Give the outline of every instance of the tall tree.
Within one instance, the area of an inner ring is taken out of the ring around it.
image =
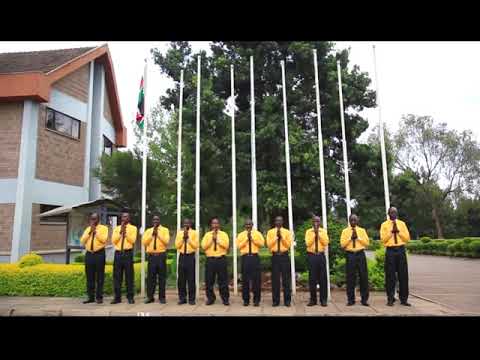
[[[410,172],[419,186],[426,200],[426,205],[431,207],[431,215],[434,222],[438,239],[444,237],[441,213],[442,206],[448,197],[453,200],[463,194],[473,195],[478,193],[478,181],[480,174],[480,146],[473,138],[471,131],[459,132],[455,130],[448,129],[445,123],[435,124],[432,117],[408,115],[403,117],[398,131],[394,138],[395,154],[395,163],[397,168],[404,172]]]

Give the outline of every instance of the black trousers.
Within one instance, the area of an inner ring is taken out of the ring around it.
[[[281,278],[283,290],[284,300],[285,303],[291,303],[291,271],[290,258],[288,253],[278,255],[272,254],[272,300],[274,304],[278,304],[280,301],[280,278]]]
[[[396,278],[398,278],[399,284],[399,297],[401,302],[406,302],[409,294],[408,279],[408,270],[406,254],[404,246],[400,246],[396,247],[387,247],[385,258],[385,286],[388,300],[393,301],[395,293]]]
[[[320,298],[320,302],[327,302],[328,298],[327,277],[326,262],[326,258],[324,253],[313,254],[312,252],[307,254],[308,259],[309,279],[310,300],[316,303],[317,301],[317,284],[320,288],[319,294]]]
[[[156,289],[157,283],[157,278],[159,285],[159,299],[165,299],[165,293],[167,272],[166,265],[166,257],[167,259],[166,251],[157,255],[153,255],[149,254],[148,258],[148,262],[147,289],[147,297],[150,299],[154,298],[154,294]]]
[[[196,294],[195,271],[195,253],[189,254],[179,254],[178,273],[178,280],[177,284],[178,286],[179,298],[181,301],[185,301],[187,296],[187,285],[188,287],[188,301],[195,301]]]
[[[121,299],[121,289],[124,273],[125,275],[127,291],[127,299],[133,299],[134,295],[134,278],[133,255],[133,250],[127,250],[122,252],[120,251],[115,251],[114,258],[113,272],[114,284],[114,293],[115,299]]]
[[[250,288],[253,292],[253,299],[254,303],[259,303],[261,299],[261,271],[260,258],[256,253],[251,255],[243,255],[241,259],[242,259],[242,297],[244,302],[250,302]]]
[[[224,302],[229,300],[228,274],[227,267],[227,261],[225,255],[220,257],[207,257],[206,262],[206,295],[208,300],[215,300],[216,298],[214,291],[214,285],[217,276],[218,278],[219,291],[221,298]]]
[[[85,257],[85,268],[87,284],[87,294],[89,299],[94,299],[94,297],[98,300],[103,299],[104,276],[105,272],[105,248],[94,253],[87,251]]]
[[[369,297],[368,280],[368,271],[366,257],[365,252],[362,250],[357,252],[346,252],[346,272],[347,294],[347,298],[349,302],[355,302],[355,292],[357,272],[359,274],[360,286],[361,302],[367,302]]]

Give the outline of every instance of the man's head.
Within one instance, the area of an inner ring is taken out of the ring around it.
[[[247,231],[251,231],[253,227],[253,223],[251,219],[247,219],[245,222],[245,228]]]
[[[154,215],[152,219],[152,222],[154,227],[158,227],[160,224],[160,217],[158,215]]]
[[[184,227],[188,229],[190,229],[192,226],[192,220],[191,220],[187,218],[185,220],[184,218],[183,225]]]
[[[398,216],[398,213],[397,208],[392,206],[392,207],[389,208],[388,213],[389,216],[391,220],[396,220]]]
[[[121,220],[122,224],[128,224],[130,221],[130,214],[127,212],[123,212],[121,216]]]
[[[314,215],[312,218],[312,223],[314,228],[316,228],[320,227],[321,220],[319,216]]]
[[[98,213],[94,212],[90,215],[89,220],[89,222],[90,226],[94,226],[98,225],[99,221],[99,217]]]
[[[279,228],[283,226],[283,217],[281,216],[277,216],[274,221],[275,227]]]
[[[358,216],[355,214],[351,214],[349,218],[350,225],[353,227],[357,226],[358,224]]]
[[[220,222],[218,217],[213,217],[210,221],[210,226],[211,230],[219,230],[220,226]]]

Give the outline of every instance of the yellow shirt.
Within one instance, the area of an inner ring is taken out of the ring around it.
[[[146,253],[162,253],[166,251],[170,237],[168,228],[159,225],[157,232],[157,236],[155,244],[155,239],[153,236],[153,232],[154,228],[152,227],[146,230],[142,238],[142,243],[146,248]]]
[[[280,252],[284,252],[289,251],[291,246],[292,240],[292,236],[290,231],[282,227],[280,230],[281,237],[280,246]],[[273,253],[278,251],[277,227],[270,229],[267,233],[266,243],[269,250]]]
[[[316,253],[315,248],[315,230],[312,228],[306,231],[305,235],[305,239],[307,250],[307,252]],[[325,248],[329,243],[329,239],[328,234],[326,230],[322,228],[319,228],[318,231],[319,238],[318,239],[318,252],[324,252]]]
[[[260,248],[264,246],[265,243],[263,235],[259,231],[252,229],[251,234],[251,254],[257,254]],[[242,255],[249,254],[248,231],[245,230],[238,235],[236,241],[237,247],[239,248]]]
[[[96,234],[93,240],[93,251],[92,248],[92,237],[93,236],[89,235],[91,227],[89,226],[85,229],[80,241],[82,245],[85,245],[85,249],[90,252],[96,252],[104,248],[106,244],[108,237],[108,227],[104,225],[98,224],[96,227]]]
[[[388,220],[382,223],[380,231],[380,236],[381,240],[385,247],[399,246],[404,245],[410,240],[410,235],[408,229],[406,225],[403,221],[397,219],[396,221],[399,232],[397,235],[397,244],[395,241],[394,234],[391,232],[393,228],[393,220]]]
[[[353,230],[351,226],[346,227],[348,228],[343,229],[341,236],[340,243],[341,247],[348,251],[356,252],[365,249],[369,244],[369,239],[367,233],[365,229],[358,226],[356,226],[356,230],[357,238],[355,241],[355,247],[353,247],[353,241],[351,241],[352,234]]]
[[[224,232],[219,230],[217,234],[217,244],[215,250],[215,245],[213,241],[213,231],[209,231],[203,237],[201,245],[207,257],[217,257],[222,256],[227,254],[229,246],[229,239],[228,234]]]
[[[188,232],[188,237],[186,253],[188,254],[193,253],[197,250],[199,246],[197,230],[189,229]],[[175,242],[175,246],[180,253],[185,253],[185,245],[183,237],[184,237],[184,230],[182,230],[177,233]]]
[[[126,229],[126,233],[123,246],[123,250],[127,250],[132,249],[135,242],[137,238],[137,227],[131,224],[127,224]],[[114,229],[112,236],[112,242],[116,250],[122,250],[122,237],[120,234],[121,228],[121,224]]]

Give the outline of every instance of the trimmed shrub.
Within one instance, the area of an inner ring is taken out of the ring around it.
[[[432,239],[429,237],[421,237],[420,240],[420,242],[425,243],[429,243]]]
[[[476,257],[480,257],[480,240],[474,240],[476,241],[472,241],[469,245],[470,252]]]
[[[39,255],[33,252],[22,256],[17,265],[21,268],[33,266],[35,265],[44,263],[43,258]]]
[[[381,241],[377,240],[370,239],[370,244],[369,242],[368,250],[375,251],[379,249],[383,246],[381,243]]]
[[[85,263],[85,254],[81,253],[83,254],[80,254],[76,255],[74,259],[74,263],[83,263],[81,264]]]

